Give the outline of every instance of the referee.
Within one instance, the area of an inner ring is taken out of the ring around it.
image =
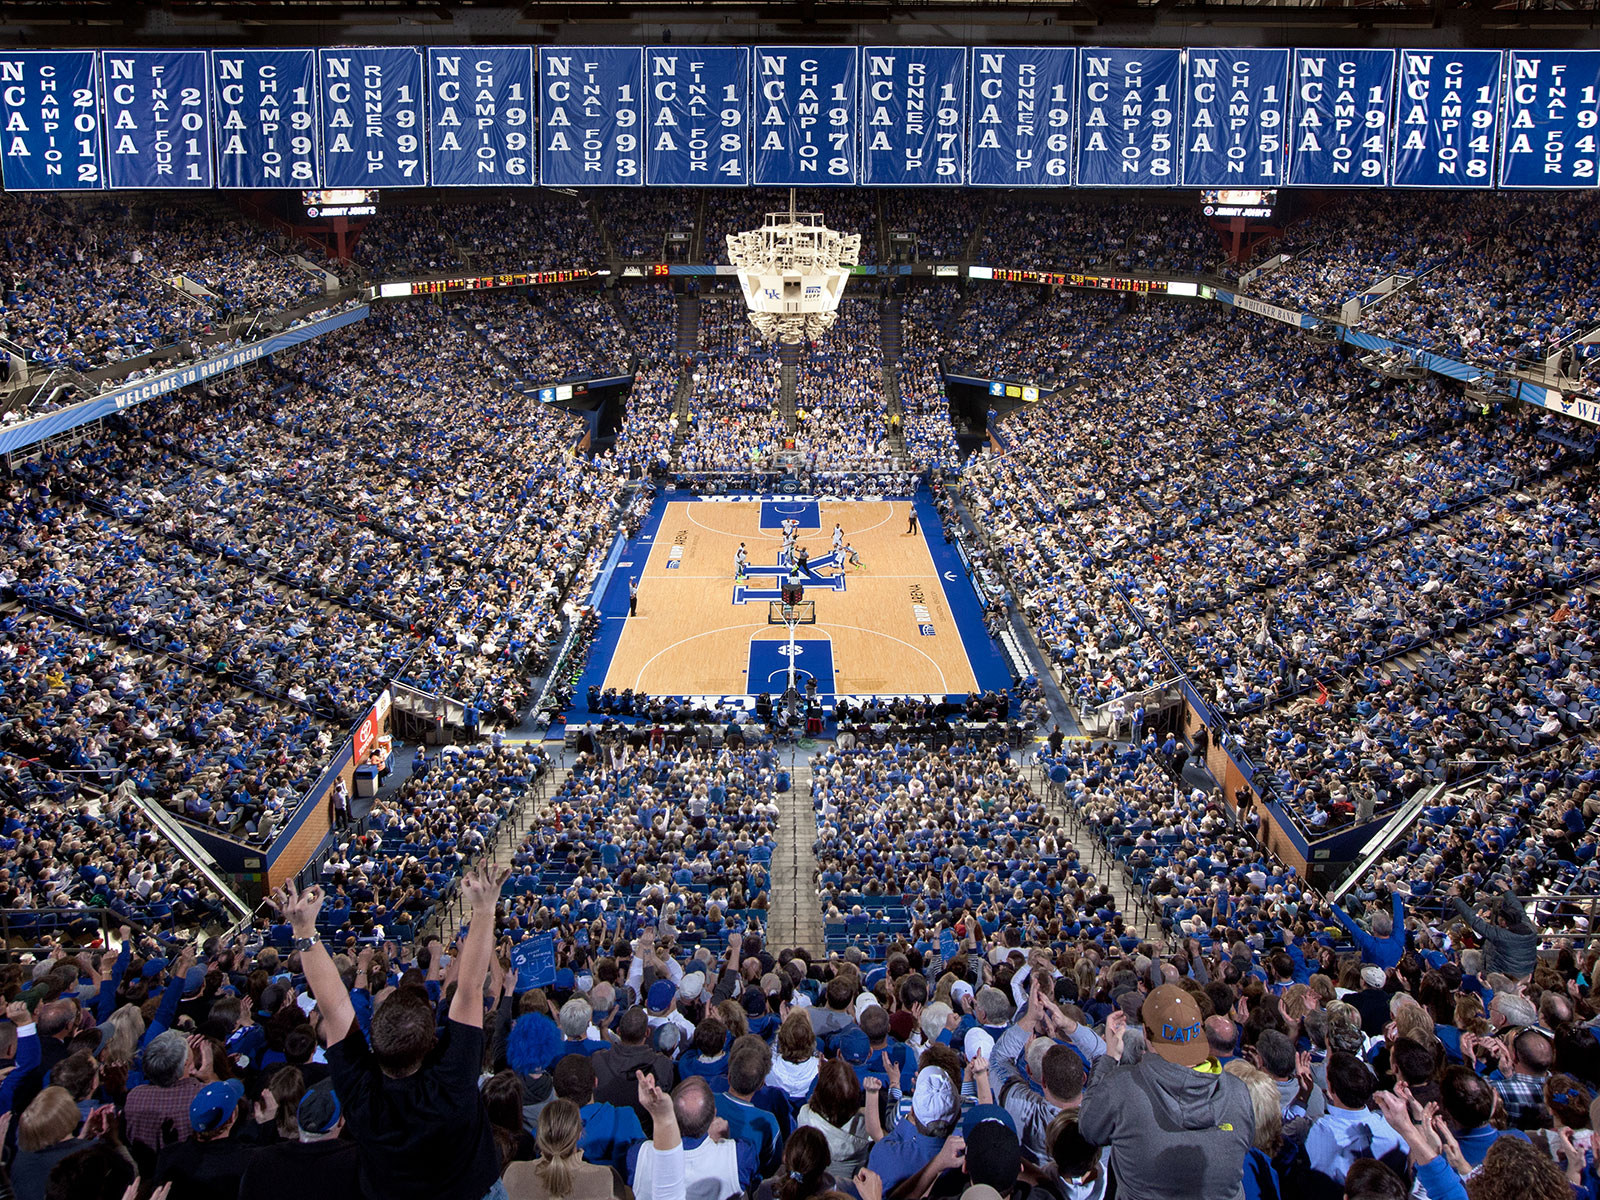
[[[637,615],[637,599],[638,587],[636,577],[630,577],[628,586],[629,590],[629,617]]]

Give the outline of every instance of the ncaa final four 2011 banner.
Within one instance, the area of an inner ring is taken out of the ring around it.
[[[888,186],[1273,188],[1280,186],[1588,189],[1600,184],[1600,50],[1345,50],[1237,48],[666,46],[548,46],[39,50],[0,51],[0,170],[9,191],[126,189],[536,186]]]

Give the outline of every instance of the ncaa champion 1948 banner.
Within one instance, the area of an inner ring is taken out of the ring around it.
[[[971,61],[969,110],[971,114],[969,183],[981,186],[1062,186],[1070,183],[1073,140],[1072,114],[1077,48],[1070,47],[975,49]]]
[[[858,49],[854,47],[756,47],[756,133],[753,180],[756,184],[778,186],[844,186],[858,183],[856,134]]]
[[[535,184],[533,146],[534,79],[531,47],[430,47],[427,52],[429,181],[435,186],[514,186]]]
[[[653,186],[742,186],[748,184],[751,116],[750,79],[751,60],[749,47],[692,47],[666,46],[646,48],[646,182]]]
[[[1489,188],[1493,186],[1497,127],[1500,105],[1501,51],[1494,50],[1431,51],[1400,51],[1396,103],[1397,111],[1392,182],[1397,187]]]

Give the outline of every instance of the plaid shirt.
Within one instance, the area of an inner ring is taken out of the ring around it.
[[[1541,1107],[1544,1101],[1543,1094],[1545,1076],[1513,1072],[1504,1074],[1497,1072],[1489,1078],[1492,1085],[1500,1095],[1505,1105],[1509,1124],[1515,1127],[1523,1115]]]
[[[163,1126],[169,1118],[173,1123],[175,1136],[171,1140],[180,1142],[191,1135],[189,1108],[194,1096],[204,1086],[198,1078],[187,1077],[174,1086],[164,1087],[148,1083],[137,1086],[128,1093],[124,1108],[128,1137],[157,1151],[169,1142],[163,1135]]]

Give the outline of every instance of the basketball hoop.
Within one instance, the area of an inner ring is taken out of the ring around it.
[[[816,625],[815,602],[799,599],[802,588],[797,585],[793,588],[795,595],[790,599],[788,587],[783,588],[786,599],[769,601],[768,625],[786,627],[788,634],[788,685],[791,690],[796,687],[796,665],[795,634],[798,625]]]

